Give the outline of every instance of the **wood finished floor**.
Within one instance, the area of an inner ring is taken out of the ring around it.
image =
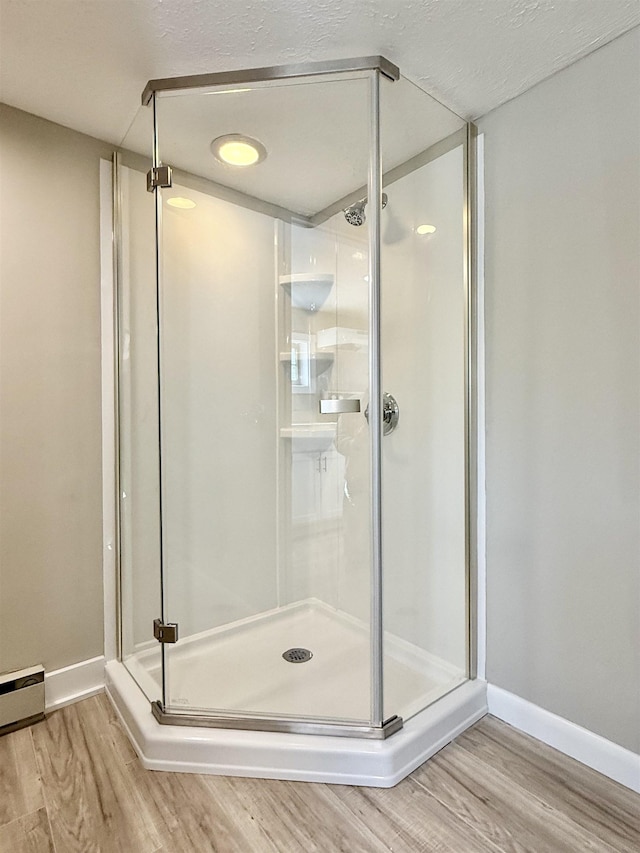
[[[487,716],[392,790],[314,784],[152,772],[142,768],[104,694],[52,713],[45,722],[0,738],[0,853],[200,853],[208,850],[223,853],[335,853],[422,853],[426,851],[465,853],[599,851],[640,851],[640,796],[492,718]]]

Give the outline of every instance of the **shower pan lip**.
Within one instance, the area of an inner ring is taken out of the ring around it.
[[[154,79],[148,81],[141,95],[142,106],[148,106],[156,93],[221,86],[263,82],[336,73],[344,73],[376,70],[392,81],[397,81],[400,76],[399,67],[381,55],[368,56],[313,62],[306,62],[256,68]]]
[[[390,738],[383,740],[315,734],[161,725],[154,719],[148,700],[123,663],[113,659],[107,663],[105,671],[106,692],[144,767],[153,770],[343,784],[385,788],[392,787],[487,713],[486,681],[466,680],[434,703],[405,722],[404,727]]]
[[[172,650],[174,702],[157,710],[176,716],[175,725],[186,725],[186,717],[195,725],[214,725],[214,720],[233,720],[223,727],[252,728],[251,721],[258,720],[257,729],[283,731],[283,723],[313,724],[305,730],[317,733],[318,724],[339,726],[343,731],[330,730],[341,736],[354,736],[371,725],[366,716],[367,686],[351,676],[337,688],[338,705],[326,700],[326,686],[337,673],[334,656],[347,650],[353,662],[368,645],[369,628],[366,622],[343,612],[315,598],[309,598],[186,637]],[[386,631],[384,637],[384,666],[390,684],[394,683],[395,700],[388,705],[383,720],[388,721],[398,714],[406,720],[451,691],[467,678],[462,669]],[[156,646],[139,650],[124,661],[126,668],[150,701],[160,696],[161,664]],[[275,663],[276,667],[268,681],[268,689],[257,702],[237,693],[234,679],[223,675],[236,659],[250,659],[256,669],[244,674],[251,685]],[[310,669],[293,667],[280,660],[282,650],[293,637],[307,646],[311,637],[317,654]],[[306,679],[306,701],[301,708],[297,687],[300,678]],[[408,672],[412,688],[409,696],[404,692]],[[173,720],[167,715],[158,721],[171,725]],[[380,736],[379,729],[363,736]]]

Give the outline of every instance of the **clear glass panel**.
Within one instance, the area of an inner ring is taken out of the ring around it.
[[[119,425],[121,632],[123,662],[150,700],[160,699],[162,686],[161,657],[159,645],[153,638],[153,620],[161,615],[160,580],[159,452],[156,323],[156,303],[154,199],[146,190],[146,171],[150,166],[150,143],[153,137],[153,116],[149,109],[141,109],[122,144],[118,174],[120,193],[120,242],[118,280],[118,323]],[[132,149],[147,151],[147,157],[135,156]]]
[[[336,214],[325,210],[352,193],[356,202],[366,194],[369,153],[368,76],[356,77],[157,97],[160,159],[174,167],[174,187],[162,191],[161,256],[161,394],[165,618],[179,623],[181,641],[165,648],[165,705],[172,711],[369,721],[370,705],[369,439],[363,412],[368,400],[368,346],[367,225],[348,226],[339,203]],[[218,162],[209,147],[214,138],[240,133],[264,144],[267,158],[246,169]],[[282,655],[290,649],[307,649],[314,655],[306,662],[288,662]],[[330,402],[345,412],[323,413],[320,401]]]
[[[161,191],[161,382],[165,620],[179,622],[181,640],[165,648],[165,705],[171,711],[368,721],[371,705],[370,441],[364,411],[369,399],[367,170],[369,159],[368,76],[161,96],[157,102],[161,159],[175,168],[173,188]],[[410,716],[467,678],[468,627],[465,552],[465,302],[463,241],[464,191],[463,121],[404,79],[381,82],[381,134],[386,206],[382,214],[382,386],[398,400],[401,420],[396,431],[383,439],[384,716]],[[120,430],[122,618],[123,660],[151,700],[159,697],[161,680],[160,646],[152,639],[152,620],[160,614],[160,499],[154,197],[145,190],[153,110],[142,109],[125,140],[121,170],[123,250],[120,265]],[[246,169],[221,164],[210,153],[212,139],[241,131],[266,145],[267,159]],[[309,662],[291,664],[281,657],[287,648],[311,650]],[[320,412],[320,400],[332,400],[343,412]]]
[[[398,428],[383,438],[384,626],[384,694],[385,716],[395,713],[407,718],[467,679],[467,643],[465,440],[466,396],[465,363],[466,306],[464,264],[464,122],[403,78],[396,83],[381,82],[382,159],[388,203],[382,214],[381,245],[383,387],[399,404]],[[399,156],[398,133],[403,135],[402,160]]]

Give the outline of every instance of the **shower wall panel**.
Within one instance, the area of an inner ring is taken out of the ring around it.
[[[289,417],[295,423],[319,422],[333,428],[333,435],[323,447],[281,445],[285,472],[289,460],[292,475],[283,479],[291,484],[291,520],[285,510],[280,521],[283,532],[280,564],[283,578],[281,588],[283,604],[314,598],[368,624],[370,575],[369,514],[369,440],[367,423],[363,414],[368,401],[368,251],[366,230],[347,225],[341,212],[316,229],[294,227],[285,231],[283,268],[309,274],[312,270],[333,276],[334,283],[324,303],[312,312],[301,308],[291,310],[291,334],[307,336],[317,364],[320,358],[329,366],[314,378],[309,393],[290,393],[291,412],[282,414],[284,424]],[[361,400],[361,412],[334,416],[318,415],[319,396],[356,397]],[[312,502],[300,494],[301,483],[310,489],[316,483]]]
[[[362,389],[360,414],[339,418],[336,446],[345,459],[343,510],[342,516],[343,544],[339,557],[338,597],[340,609],[368,625],[371,608],[370,459],[370,435],[364,412],[369,402],[368,390],[368,366],[369,354],[367,289],[368,285],[368,249],[362,227],[358,229],[346,224],[342,213],[336,217],[336,227],[338,231],[337,260],[341,284],[338,296],[338,328],[344,330],[336,376],[337,387],[347,392]]]

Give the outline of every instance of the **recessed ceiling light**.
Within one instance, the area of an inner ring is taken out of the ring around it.
[[[434,233],[436,231],[436,227],[432,225],[428,224],[422,224],[416,227],[416,233],[421,235],[430,234]]]
[[[221,163],[234,166],[243,167],[257,164],[266,158],[267,154],[266,148],[257,140],[241,134],[228,134],[214,139],[210,147],[215,158]]]
[[[195,208],[196,204],[191,200],[186,198],[180,197],[173,197],[168,199],[167,200],[167,204],[175,208],[184,209],[190,209]]]

